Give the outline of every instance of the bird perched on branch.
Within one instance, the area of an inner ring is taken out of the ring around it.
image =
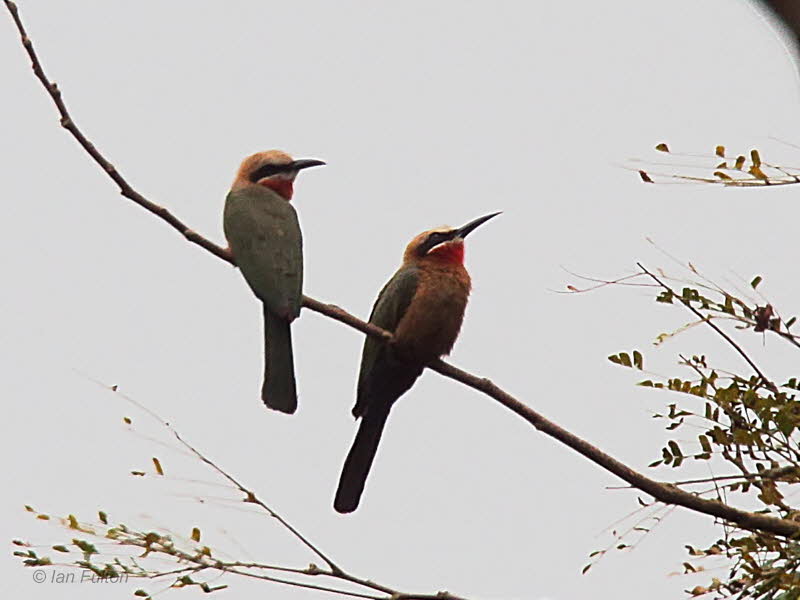
[[[357,388],[357,400],[352,412],[361,422],[354,442],[344,464],[334,502],[334,509],[341,513],[353,512],[357,507],[390,410],[395,401],[410,388],[428,363],[450,352],[459,333],[471,286],[470,278],[463,264],[465,237],[479,226],[500,213],[494,213],[476,219],[458,229],[444,228],[427,231],[415,237],[406,248],[402,265],[381,291],[374,305],[369,322],[393,333],[393,337],[388,343],[368,335],[364,344]]]
[[[293,193],[293,183],[299,171],[306,168],[326,164],[322,161],[309,159],[296,160],[281,151],[273,150],[252,155],[242,162],[226,201],[224,211],[224,233],[235,261],[251,289],[263,304],[265,348],[265,370],[261,398],[268,407],[286,413],[293,413],[297,406],[290,324],[299,314],[301,308],[303,271],[302,238],[296,212],[290,203]]]

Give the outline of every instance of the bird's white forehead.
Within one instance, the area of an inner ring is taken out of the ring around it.
[[[429,230],[428,234],[429,233],[447,233],[451,232],[455,228],[448,226],[445,225]]]

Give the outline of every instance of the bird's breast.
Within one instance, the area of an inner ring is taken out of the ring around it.
[[[421,269],[419,285],[410,305],[405,314],[399,323],[394,335],[394,347],[402,359],[425,364],[443,355],[449,354],[460,331],[470,290],[470,280],[466,270],[462,268],[440,268]]]

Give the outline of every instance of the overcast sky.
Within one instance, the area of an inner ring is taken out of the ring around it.
[[[668,432],[650,416],[674,398],[633,386],[637,378],[605,360],[608,354],[640,347],[655,371],[677,376],[677,353],[711,352],[719,363],[743,371],[741,361],[699,328],[655,349],[654,336],[691,320],[678,308],[656,305],[645,291],[610,289],[574,297],[553,293],[577,281],[561,268],[603,277],[629,273],[636,262],[670,267],[645,236],[722,283],[764,275],[764,292],[788,317],[797,305],[797,189],[730,190],[688,185],[646,186],[624,165],[629,158],[663,159],[651,151],[661,141],[690,152],[710,152],[717,143],[798,167],[800,151],[773,138],[800,145],[800,89],[787,47],[762,17],[744,1],[461,2],[131,2],[30,0],[20,9],[48,73],[60,86],[77,123],[141,193],[164,205],[200,232],[221,243],[223,199],[243,156],[273,147],[329,164],[300,174],[294,200],[305,236],[305,292],[366,317],[378,291],[399,264],[405,244],[420,231],[501,210],[505,213],[469,237],[466,259],[475,287],[452,362],[499,384],[542,413],[638,469],[657,458]],[[581,576],[589,554],[614,542],[605,529],[637,507],[635,493],[606,489],[621,482],[473,390],[427,372],[394,409],[358,512],[344,517],[332,511],[333,492],[356,427],[351,415],[362,335],[308,310],[293,326],[300,409],[291,419],[265,409],[260,401],[261,311],[239,274],[125,199],[59,125],[53,106],[32,74],[8,14],[0,18],[0,151],[2,155],[0,342],[0,395],[4,400],[0,537],[47,545],[72,539],[68,531],[34,520],[21,506],[91,519],[99,508],[134,527],[169,529],[184,536],[199,525],[206,544],[241,559],[303,566],[313,559],[267,518],[244,513],[227,490],[184,480],[214,481],[140,412],[80,373],[119,387],[169,420],[188,439],[257,492],[348,570],[407,591],[447,590],[473,598],[673,598],[708,579],[672,575],[686,558],[684,544],[709,545],[720,533],[708,518],[677,509],[632,552],[612,554]],[[14,557],[0,561],[3,588],[9,598],[127,598],[134,587],[37,585]],[[227,577],[220,598],[311,598],[319,595]],[[792,370],[784,345],[752,335],[742,337],[778,379]],[[163,462],[168,481],[129,476],[130,469],[151,470],[152,455]],[[667,479],[675,473],[650,469],[648,474]]]

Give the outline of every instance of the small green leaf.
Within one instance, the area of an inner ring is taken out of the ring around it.
[[[733,305],[733,300],[730,296],[726,295],[724,305],[722,309],[723,312],[734,315],[735,313],[735,309]]]
[[[683,456],[683,455],[678,445],[675,441],[671,440],[669,441],[668,442],[668,446],[672,454],[673,455],[677,457]]]
[[[750,286],[755,290],[762,280],[762,276],[757,276],[751,281]]]
[[[96,554],[98,553],[96,547],[92,544],[84,540],[77,539],[73,539],[72,543],[76,546],[83,552],[87,555]]]
[[[768,176],[763,172],[759,166],[752,165],[748,171],[752,175],[756,178],[764,181],[768,180]]]
[[[624,352],[622,352],[615,355],[611,355],[607,357],[609,361],[613,362],[613,363],[628,367],[634,367],[629,354]]]
[[[672,303],[674,295],[671,290],[667,290],[660,293],[656,298],[656,302],[668,303]]]

